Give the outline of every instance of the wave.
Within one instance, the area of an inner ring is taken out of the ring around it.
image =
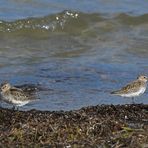
[[[0,32],[25,32],[31,31],[32,32],[38,31],[45,32],[66,32],[79,33],[79,31],[85,29],[89,26],[93,24],[107,20],[117,21],[118,22],[122,24],[129,25],[137,25],[141,24],[146,23],[148,22],[148,14],[146,14],[139,16],[132,16],[128,14],[123,13],[121,14],[117,14],[111,15],[105,14],[93,13],[89,14],[89,13],[76,12],[65,10],[63,12],[47,16],[43,17],[35,18],[28,18],[20,20],[12,21],[13,22],[0,21]]]

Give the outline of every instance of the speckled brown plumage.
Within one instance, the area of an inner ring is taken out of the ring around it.
[[[145,76],[140,76],[137,78],[138,79],[130,83],[118,90],[111,92],[111,94],[117,95],[125,97],[133,97],[138,96],[144,93],[146,89],[147,83],[146,83],[147,81],[147,77]]]

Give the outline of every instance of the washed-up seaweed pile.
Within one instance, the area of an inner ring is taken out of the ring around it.
[[[137,105],[118,105],[117,106],[111,105],[106,105],[85,107],[79,110],[69,111],[37,111],[39,110],[22,111],[0,108],[0,147],[63,147],[68,147],[66,148],[75,147],[110,147],[137,147],[148,147],[148,105],[139,104]]]

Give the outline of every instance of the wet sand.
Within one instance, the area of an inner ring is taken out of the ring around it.
[[[144,147],[148,147],[148,105],[138,104],[132,105],[107,105],[84,107],[79,110],[67,111],[40,111],[38,110],[22,111],[0,108],[0,147],[68,147],[106,147]]]

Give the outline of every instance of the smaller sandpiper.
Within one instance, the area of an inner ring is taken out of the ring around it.
[[[30,94],[25,93],[23,90],[12,86],[8,83],[5,83],[1,84],[0,92],[1,98],[1,99],[6,102],[14,105],[15,106],[21,106],[25,105],[31,101],[32,101],[32,97],[30,96],[28,95]]]
[[[138,77],[137,80],[134,81],[121,88],[122,89],[111,92],[111,94],[117,95],[119,96],[132,98],[132,99],[134,103],[134,98],[144,93],[145,91],[146,90],[148,77],[146,76],[141,75],[141,76]]]

